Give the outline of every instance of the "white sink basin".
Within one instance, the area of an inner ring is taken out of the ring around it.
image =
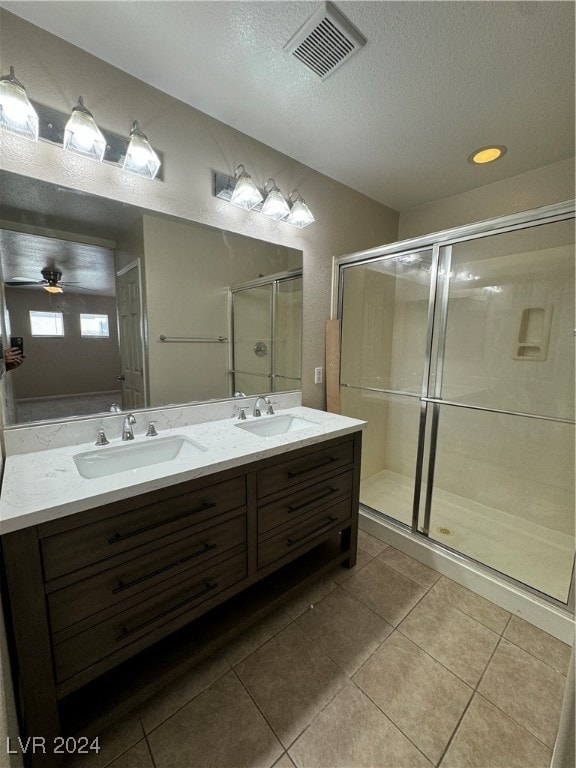
[[[275,416],[263,416],[256,420],[243,423],[238,423],[234,425],[241,429],[262,437],[271,437],[307,428],[313,426],[317,426],[316,422],[307,419],[299,416],[287,415],[279,415]]]
[[[90,479],[106,476],[128,470],[134,470],[160,463],[170,461],[178,457],[193,456],[205,451],[204,447],[185,437],[176,435],[164,438],[151,438],[145,442],[127,443],[119,446],[105,447],[82,453],[73,456],[79,474],[84,477]]]

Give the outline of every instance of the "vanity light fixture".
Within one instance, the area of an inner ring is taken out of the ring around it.
[[[292,204],[290,212],[287,218],[287,222],[299,228],[303,228],[309,225],[315,221],[314,217],[297,189],[290,194],[289,200]]]
[[[493,162],[501,158],[507,151],[507,147],[503,145],[492,145],[479,148],[469,155],[468,162],[482,165]]]
[[[253,209],[257,205],[262,202],[263,196],[252,180],[250,175],[246,171],[243,165],[239,165],[236,169],[235,174],[236,183],[234,189],[230,198],[230,202],[247,210]]]
[[[141,130],[137,121],[134,121],[130,134],[130,138],[125,158],[122,167],[124,170],[153,179],[154,179],[160,167],[160,160],[150,144],[146,136]]]
[[[260,213],[274,221],[285,222],[302,229],[316,220],[298,190],[294,190],[287,200],[281,192],[272,178],[267,180],[263,190],[259,189],[245,170],[243,165],[237,165],[234,177],[213,170],[213,192],[214,196],[226,201],[231,202],[253,212]]]
[[[290,208],[286,200],[275,183],[273,179],[269,178],[265,183],[264,190],[266,197],[262,206],[261,214],[273,220],[278,221],[287,217],[290,213]],[[269,184],[271,188],[268,190]]]
[[[14,72],[14,67],[10,66],[10,74],[0,77],[0,128],[8,132],[16,134],[34,141],[38,141],[39,122],[37,113],[29,100],[24,87],[16,78]]]
[[[102,133],[96,124],[90,111],[84,106],[82,97],[79,97],[77,105],[73,109],[65,128],[63,144],[64,149],[96,160],[101,163],[106,147],[106,141]]]

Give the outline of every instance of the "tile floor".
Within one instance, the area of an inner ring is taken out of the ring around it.
[[[549,768],[570,655],[570,647],[361,531],[358,564],[352,571],[340,567],[159,694],[133,715],[100,736],[101,751],[72,764],[91,768],[348,768]]]

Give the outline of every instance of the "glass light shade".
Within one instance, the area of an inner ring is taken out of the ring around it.
[[[84,106],[81,98],[79,98],[78,105],[74,107],[65,128],[63,145],[64,149],[96,160],[100,162],[103,158],[106,147],[106,140],[96,124],[92,115]]]
[[[56,285],[45,285],[44,288],[47,292],[56,294],[59,293],[63,293],[63,289],[60,286]]]
[[[146,136],[140,129],[137,121],[134,121],[130,135],[130,139],[123,165],[124,170],[153,179],[154,179],[161,165],[160,159],[148,141]]]
[[[261,212],[263,215],[273,220],[279,221],[289,215],[290,211],[290,207],[282,194],[278,188],[274,187],[267,195],[262,207]]]
[[[299,228],[303,228],[309,225],[315,221],[314,217],[306,204],[302,198],[298,198],[293,204],[287,219],[287,222]]]
[[[252,180],[250,175],[243,169],[243,166],[239,166],[237,170],[242,168],[231,196],[230,202],[245,209],[250,210],[260,203],[264,198]]]
[[[10,74],[0,78],[0,128],[7,131],[34,141],[38,140],[39,123],[37,114],[30,102],[23,86],[15,77],[13,67],[10,67]]]

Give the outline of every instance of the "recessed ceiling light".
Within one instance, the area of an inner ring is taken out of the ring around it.
[[[480,148],[476,150],[468,157],[468,161],[473,164],[486,164],[499,159],[507,152],[507,147],[500,145],[493,145]]]

